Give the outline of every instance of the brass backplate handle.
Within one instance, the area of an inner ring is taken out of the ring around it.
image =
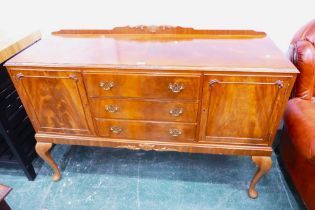
[[[111,128],[110,126],[110,131],[116,134],[118,134],[122,132],[123,131],[122,127],[118,126],[112,126]]]
[[[169,85],[169,89],[174,93],[178,93],[182,91],[184,89],[184,85],[181,83],[170,83]]]
[[[169,111],[170,115],[176,117],[180,116],[183,112],[183,108],[177,107],[175,108],[174,108]]]
[[[105,90],[105,91],[109,91],[110,90],[115,86],[114,82],[110,81],[104,81],[99,83],[99,87]]]
[[[114,113],[119,111],[119,107],[114,105],[106,105],[105,108],[106,111],[110,113]]]
[[[170,130],[169,128],[169,134],[174,137],[180,136],[182,133],[180,129],[175,128],[171,128]]]

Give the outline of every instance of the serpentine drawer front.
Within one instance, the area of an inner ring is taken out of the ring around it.
[[[168,100],[160,101],[147,99],[143,100],[119,99],[97,99],[91,98],[90,101],[91,110],[93,116],[98,118],[119,119],[143,120],[156,121],[163,121],[190,122],[197,122],[198,107],[199,103],[197,102],[176,101]]]
[[[225,31],[195,30],[190,28],[150,27],[142,26],[134,28],[127,27],[108,30],[63,30],[55,33],[51,38],[42,40],[19,54],[5,64],[26,110],[36,131],[36,152],[54,169],[53,180],[57,181],[61,177],[60,172],[49,151],[53,144],[66,144],[150,150],[251,156],[258,168],[250,184],[248,193],[251,198],[257,197],[255,186],[262,176],[266,174],[271,167],[272,144],[284,110],[298,72],[288,60],[263,32],[249,31]]]
[[[153,140],[176,141],[193,141],[195,137],[195,124],[173,123],[148,122],[147,122],[116,120],[111,120],[97,119],[96,122],[99,132],[100,136],[119,139],[127,139],[150,140],[155,141]]]
[[[179,74],[164,75],[154,74],[150,75],[146,74],[107,74],[101,73],[103,74],[84,74],[87,91],[89,97],[116,97],[139,98],[185,99],[190,100],[196,100],[199,98],[200,82],[200,75],[185,75],[183,76]]]

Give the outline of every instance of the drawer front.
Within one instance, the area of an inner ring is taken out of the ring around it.
[[[115,97],[138,98],[152,98],[175,99],[188,99],[195,100],[199,99],[200,75],[195,74],[182,75],[173,75],[143,74],[131,74],[93,73],[84,73],[84,76],[88,97]]]
[[[180,141],[193,141],[195,137],[195,124],[171,123],[147,122],[138,122],[132,121],[116,120],[96,119],[96,124],[98,128],[99,135],[103,137],[119,139],[128,139],[149,140]]]
[[[94,117],[102,118],[121,119],[147,120],[160,121],[190,122],[196,122],[197,118],[198,108],[198,102],[182,102],[160,101],[145,101],[122,99],[98,99],[92,98],[90,102],[92,113]]]

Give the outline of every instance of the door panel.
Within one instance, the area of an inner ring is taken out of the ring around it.
[[[205,124],[200,128],[202,129],[201,136],[202,141],[233,144],[248,143],[267,145],[270,137],[270,133],[273,129],[278,124],[275,120],[279,110],[280,106],[285,98],[285,92],[289,85],[288,78],[284,77],[268,76],[238,75],[210,75],[205,77],[203,105],[202,123]]]
[[[85,113],[84,106],[87,105],[87,99],[84,92],[82,80],[79,74],[72,72],[71,73],[65,72],[55,72],[33,71],[17,71],[16,75],[18,83],[20,83],[26,94],[33,110],[34,110],[39,126],[38,131],[71,134],[78,134],[87,135],[93,133],[92,123],[92,119]],[[86,110],[88,113],[89,109]]]

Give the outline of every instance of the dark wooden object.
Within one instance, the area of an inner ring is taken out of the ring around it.
[[[34,148],[36,142],[34,136],[34,130],[26,113],[20,99],[7,71],[3,65],[4,62],[41,38],[41,34],[37,31],[33,32],[21,31],[15,31],[14,33],[6,32],[5,30],[0,33],[0,72],[1,70],[0,79],[0,165],[15,165],[21,167],[29,180],[34,180],[36,176],[34,169],[32,165],[32,161],[36,155]]]
[[[32,166],[32,161],[36,155],[34,148],[36,142],[34,136],[35,132],[27,115],[14,86],[13,85],[11,80],[4,67],[0,66],[1,71],[0,78],[0,146],[0,165],[16,165],[20,166],[29,180],[34,180],[36,176],[33,165]]]
[[[249,197],[256,198],[258,194],[255,190],[256,183],[271,169],[272,144],[284,109],[296,78],[297,70],[263,32],[247,31],[219,31],[187,29],[179,27],[152,27],[140,26],[135,28],[129,27],[106,30],[64,30],[53,33],[56,35],[40,42],[9,61],[6,65],[29,115],[36,132],[36,151],[54,170],[53,180],[59,180],[61,175],[49,152],[53,144],[67,144],[149,150],[241,155],[250,155],[258,167],[249,188]]]

